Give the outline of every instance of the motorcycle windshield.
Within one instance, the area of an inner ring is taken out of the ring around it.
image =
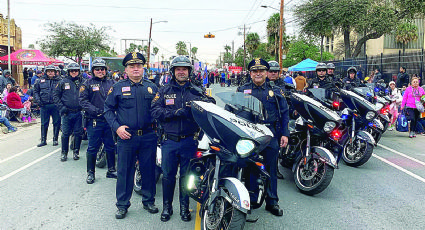
[[[262,120],[266,119],[265,118],[263,110],[263,105],[261,101],[255,97],[249,94],[247,94],[240,92],[220,92],[222,93],[217,93],[216,96],[222,100],[222,101],[228,105],[230,105],[234,106],[237,110],[241,111],[245,111],[247,113],[251,113],[259,117],[261,121]],[[252,120],[250,119],[241,114],[237,114],[249,120]]]
[[[321,101],[323,101],[327,98],[326,97],[327,90],[323,88],[312,88],[307,90],[309,90],[309,92],[311,92],[314,97]]]
[[[353,88],[353,91],[358,94],[364,97],[367,97],[374,96],[374,86],[367,86],[365,87],[359,87]],[[372,83],[367,83],[370,84],[374,84]]]

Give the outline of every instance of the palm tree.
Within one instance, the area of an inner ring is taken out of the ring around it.
[[[176,45],[176,50],[178,55],[186,55],[188,54],[187,49],[186,43],[182,41],[179,41]]]
[[[404,57],[406,47],[409,42],[414,41],[418,39],[418,28],[416,25],[406,22],[407,23],[403,23],[397,27],[396,32],[396,38],[397,42],[402,43],[403,47],[403,55]]]
[[[275,56],[275,60],[278,61],[279,55],[278,49],[279,45],[279,34],[280,18],[280,14],[278,13],[274,13],[268,20],[266,30],[267,30],[268,40],[268,52]]]
[[[196,47],[192,47],[191,52],[193,59],[197,60],[196,59],[196,54],[198,50],[198,48]]]
[[[154,47],[153,50],[154,55],[157,55],[159,51],[159,48],[158,47]]]
[[[246,42],[246,48],[249,54],[252,56],[253,52],[257,49],[260,43],[260,38],[258,34],[256,33],[248,33],[246,39],[245,44]]]

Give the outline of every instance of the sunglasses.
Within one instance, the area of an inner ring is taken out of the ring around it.
[[[278,73],[280,71],[276,71],[275,70],[271,71],[268,72],[272,73]]]
[[[70,72],[79,72],[79,70],[70,70]]]
[[[328,71],[324,69],[321,69],[317,70],[317,72],[324,72]]]
[[[102,67],[98,67],[93,69],[96,71],[103,71],[107,69],[103,67]]]

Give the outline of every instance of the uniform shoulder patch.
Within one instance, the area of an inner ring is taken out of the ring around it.
[[[107,94],[108,95],[112,93],[113,91],[113,86],[111,86]]]
[[[152,103],[154,103],[159,100],[160,97],[159,92],[157,92],[153,100],[152,99]]]
[[[83,84],[80,88],[79,92],[81,93],[84,92],[85,88],[85,86]]]

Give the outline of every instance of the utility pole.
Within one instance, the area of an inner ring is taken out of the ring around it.
[[[243,60],[244,58],[243,63],[244,63],[243,70],[246,71],[246,45],[245,36],[246,28],[244,23],[244,36],[243,34],[244,38],[244,53]]]
[[[280,21],[279,38],[279,62],[280,70],[282,70],[282,67],[283,49],[282,45],[283,47],[283,27],[284,27],[283,23],[284,5],[284,0],[281,0],[280,9]]]
[[[148,43],[147,58],[147,62],[146,62],[148,71],[149,73],[150,65],[149,67],[150,55],[150,49],[151,39],[152,23],[152,19],[151,17],[150,24],[150,29]]]
[[[232,40],[232,60],[234,63],[234,40]]]

